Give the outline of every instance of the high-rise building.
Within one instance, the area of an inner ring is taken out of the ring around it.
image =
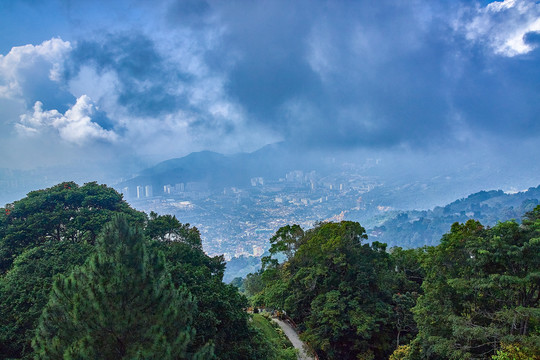
[[[252,187],[253,185],[254,187],[259,185],[262,186],[264,185],[264,181],[263,177],[255,177],[250,179]]]
[[[145,188],[145,196],[148,197],[152,197],[153,195],[152,186],[150,185],[146,185]]]

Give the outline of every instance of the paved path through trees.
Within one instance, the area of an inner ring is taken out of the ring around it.
[[[313,357],[309,356],[305,349],[306,345],[301,341],[293,327],[287,323],[283,321],[276,318],[271,319],[276,322],[281,328],[294,347],[299,350],[298,359],[301,360],[315,360]]]

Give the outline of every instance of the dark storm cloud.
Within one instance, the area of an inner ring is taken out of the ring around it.
[[[468,3],[408,1],[348,2],[237,2],[212,2],[210,9],[205,6],[203,11],[187,12],[190,18],[199,16],[209,26],[216,26],[208,18],[217,18],[217,24],[225,29],[218,46],[209,50],[206,59],[211,66],[227,73],[227,94],[245,109],[250,120],[275,129],[289,140],[313,146],[356,147],[384,147],[403,144],[415,147],[452,144],[457,140],[483,134],[511,136],[537,136],[539,131],[535,115],[540,111],[538,61],[536,53],[511,58],[494,54],[487,41],[472,43],[467,39],[465,23],[456,25],[460,7]],[[493,15],[495,23],[504,20],[506,13],[498,12]],[[537,37],[531,33],[525,40],[531,44]],[[467,9],[474,15],[474,6]]]
[[[37,101],[41,101],[50,108],[57,109],[61,112],[65,112],[74,101],[74,97],[66,89],[58,87],[58,84],[51,80],[48,73],[42,71],[45,66],[40,66],[39,63],[36,67],[28,69],[25,74],[25,78],[19,83],[25,96],[27,102],[30,107]]]
[[[92,117],[92,122],[93,122],[99,125],[102,129],[107,130],[113,130],[120,135],[125,131],[125,129],[118,126],[110,119],[104,111],[97,109],[94,113]]]
[[[128,109],[135,116],[158,116],[165,113],[169,113],[186,106],[186,101],[183,96],[179,96],[171,86],[188,79],[189,75],[170,68],[156,49],[154,41],[141,34],[110,34],[97,40],[81,40],[73,50],[66,73],[68,79],[76,76],[84,65],[93,66],[99,74],[112,70],[117,76],[119,81],[118,98],[118,103]]]
[[[240,3],[236,2],[217,9],[227,29],[220,47],[210,55],[228,62],[222,53],[239,54],[238,59],[230,69],[228,88],[230,96],[238,100],[253,118],[277,129],[290,139],[316,145],[346,146],[379,145],[384,146],[406,141],[414,142],[445,129],[448,106],[440,83],[446,76],[443,66],[446,54],[445,33],[449,31],[428,18],[430,30],[421,29],[415,14],[418,8],[407,3],[385,2],[372,3],[274,2]],[[324,57],[321,61],[329,63],[329,69],[317,69],[315,56]]]
[[[152,127],[163,144],[178,144],[177,137],[205,148],[220,144],[220,150],[258,135],[255,147],[282,139],[301,147],[376,148],[408,147],[425,150],[461,145],[489,137],[535,137],[539,135],[540,92],[539,37],[535,22],[540,13],[539,5],[529,1],[472,3],[467,1],[382,0],[378,1],[168,1],[156,1],[152,6],[142,2],[89,5],[91,17],[72,3],[75,14],[89,29],[70,42],[72,49],[64,66],[65,76],[56,93],[47,81],[48,73],[36,74],[37,86],[24,90],[26,97],[63,112],[76,96],[88,95],[104,113],[93,120],[105,130],[125,128],[121,135],[132,144]],[[98,21],[105,8],[111,10]],[[112,24],[118,17],[120,25]]]
[[[167,14],[166,19],[172,26],[184,25],[195,26],[200,26],[204,25],[206,16],[210,10],[210,5],[205,0],[183,0],[181,1],[174,1],[169,4],[166,13]]]
[[[540,53],[538,49],[526,55],[521,59],[494,57],[475,61],[470,64],[469,72],[461,78],[454,94],[454,99],[457,107],[466,118],[467,123],[476,131],[481,132],[487,131],[513,137],[524,137],[537,136],[540,132],[540,123],[537,118],[540,111]]]
[[[181,112],[186,118],[173,121],[186,123],[193,137],[203,133],[224,137],[234,133],[241,137],[239,122],[249,137],[251,127],[262,128],[300,146],[346,148],[407,146],[421,149],[470,141],[479,135],[537,136],[540,130],[536,116],[540,111],[538,50],[518,54],[504,43],[525,15],[499,2],[490,8],[483,3],[476,6],[468,2],[390,1],[384,0],[375,2],[323,1],[207,1],[183,0],[158,2],[152,7],[136,2],[121,30],[111,28],[106,35],[94,35],[103,32],[96,28],[87,36],[75,41],[65,68],[66,83],[78,76],[83,67],[92,67],[99,76],[109,72],[115,73],[114,94],[116,105],[127,111],[127,117],[154,118],[153,126],[158,130],[167,116],[177,116]],[[34,101],[40,100],[48,107],[66,111],[70,94],[64,90],[55,92],[45,80],[43,86],[34,86],[26,93]],[[523,43],[533,47],[538,43],[538,31],[524,32]],[[135,20],[140,12],[148,21],[142,28]],[[174,125],[163,127],[163,132],[175,137]],[[121,14],[122,4],[112,6],[114,14]],[[112,121],[104,121],[104,128],[115,128]],[[109,103],[106,109],[109,116],[114,112]],[[103,106],[105,94],[96,99]],[[38,91],[33,97],[31,89]]]
[[[306,40],[312,24],[309,18],[309,7],[303,2],[288,5],[279,1],[273,2],[266,1],[250,4],[234,2],[220,9],[221,18],[226,24],[226,30],[220,47],[214,49],[214,56],[223,59],[222,53],[239,54],[239,58],[236,63],[230,70],[227,91],[235,98],[254,116],[261,119],[271,119],[275,122],[283,121],[277,115],[280,106],[289,99],[304,94],[317,93],[320,86],[317,76],[308,65],[305,57],[307,46]]]

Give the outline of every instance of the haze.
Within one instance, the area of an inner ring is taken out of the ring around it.
[[[442,176],[468,170],[479,174],[463,185],[463,195],[482,189],[519,190],[539,185],[540,135],[540,4],[532,0],[480,1],[192,1],[5,1],[0,4],[0,162],[4,186],[18,171],[34,180],[19,186],[19,192],[2,192],[3,202],[16,200],[21,193],[61,180],[118,182],[160,161],[181,157],[195,151],[210,150],[227,154],[251,152],[271,143],[285,142],[293,155],[301,154],[315,161],[323,156],[334,156],[340,161],[364,162],[368,158],[382,160],[384,176],[395,178]]]

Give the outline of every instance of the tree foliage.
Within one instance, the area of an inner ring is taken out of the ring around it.
[[[323,359],[383,358],[422,359],[477,359],[536,358],[540,352],[540,205],[525,215],[521,225],[514,221],[502,222],[489,229],[474,220],[454,224],[438,246],[416,249],[393,248],[387,253],[385,245],[375,242],[369,245],[361,243],[367,238],[359,224],[348,222],[320,224],[313,229],[303,232],[287,227],[280,229],[271,240],[271,257],[264,258],[261,272],[249,275],[244,282],[244,288],[254,304],[286,310],[300,326],[303,338],[309,342]]]
[[[540,360],[540,352],[538,348],[533,348],[525,346],[518,344],[508,344],[502,343],[500,349],[490,358],[493,360]]]
[[[44,245],[28,249],[15,260],[12,270],[0,279],[0,358],[32,358],[31,340],[34,336],[34,330],[43,309],[47,302],[51,288],[53,276],[70,272],[74,266],[82,265],[93,251],[93,245],[64,242],[57,242],[48,245]]]
[[[30,358],[32,353],[30,344],[41,312],[47,301],[51,288],[53,275],[69,273],[74,266],[83,264],[93,250],[93,245],[97,236],[105,224],[111,220],[114,214],[124,213],[133,223],[144,224],[145,215],[132,209],[115,190],[96,183],[90,183],[80,186],[72,182],[65,182],[44,190],[30,192],[27,197],[6,206],[0,216],[0,358]]]
[[[440,245],[429,250],[424,262],[426,278],[423,284],[424,295],[420,297],[415,309],[415,317],[420,331],[416,341],[418,351],[411,356],[433,359],[465,359],[488,358],[496,353],[502,344],[519,344],[527,348],[540,349],[540,206],[527,214],[521,226],[513,221],[501,223],[492,228],[484,228],[479,222],[470,220],[463,224],[454,224],[450,232],[443,236]]]
[[[142,224],[145,219],[145,215],[132,209],[114,189],[93,182],[80,186],[73,182],[65,182],[44,190],[32,191],[25,198],[10,204],[6,205],[0,220],[0,274],[4,273],[10,269],[14,259],[26,249],[56,241],[79,242],[86,242],[93,244],[105,223],[112,219],[113,214],[120,213],[127,214],[132,221]]]
[[[145,235],[149,238],[158,241],[170,243],[171,242],[179,242],[188,244],[197,249],[202,250],[202,244],[200,234],[196,228],[191,228],[189,224],[183,224],[179,222],[175,216],[167,215],[159,215],[152,211],[149,216],[149,220],[146,225],[145,230]]]
[[[270,307],[285,310],[304,331],[302,336],[324,359],[355,359],[359,356],[374,356],[381,358],[390,354],[393,331],[390,321],[392,317],[392,292],[394,288],[393,283],[388,283],[392,269],[390,256],[385,250],[385,245],[380,243],[364,244],[366,237],[365,230],[358,223],[345,221],[339,223],[323,223],[312,229],[305,232],[296,225],[281,228],[271,240],[271,251],[272,257],[284,253],[286,260],[280,264],[275,257],[263,259],[263,269],[259,274],[251,275],[246,283],[246,291],[251,292],[261,289],[254,297],[255,301]]]
[[[82,266],[78,267],[68,276],[60,275],[55,279],[49,301],[43,311],[33,344],[38,359],[76,358],[109,359],[209,359],[212,355],[212,347],[206,346],[191,352],[189,346],[194,338],[193,315],[196,305],[188,290],[175,288],[167,271],[164,257],[160,252],[149,250],[141,230],[131,229],[125,217],[117,216],[105,229],[97,240],[96,253]]]
[[[248,315],[244,310],[247,306],[247,299],[239,293],[236,287],[222,283],[225,267],[225,262],[223,256],[209,257],[202,250],[202,244],[199,231],[188,224],[182,224],[175,218],[167,215],[163,216],[151,214],[146,229],[147,235],[156,241],[152,245],[163,252],[166,258],[168,270],[175,286],[188,288],[195,297],[198,310],[194,315],[194,321],[197,325],[198,330],[192,346],[196,348],[212,340],[215,346],[216,358],[224,360],[233,359],[265,359],[273,353],[266,342],[256,341],[260,336],[248,323]],[[174,234],[173,239],[169,236],[162,236],[166,234]]]
[[[0,215],[0,358],[156,358],[187,358],[210,357],[212,347],[215,359],[284,359],[293,354],[276,351],[262,332],[253,327],[246,312],[247,300],[234,286],[223,284],[225,264],[222,256],[210,257],[204,254],[199,231],[170,215],[146,214],[131,209],[114,190],[95,183],[84,184],[63,183],[49,189],[32,192],[24,199],[7,205]],[[540,351],[540,205],[525,215],[522,222],[508,221],[489,228],[474,220],[454,224],[438,246],[417,249],[387,248],[385,244],[367,241],[365,230],[356,222],[322,223],[307,231],[296,225],[282,227],[270,240],[270,255],[262,259],[262,269],[235,283],[249,295],[252,304],[286,311],[297,324],[302,336],[317,352],[321,359],[461,359],[538,359]],[[116,221],[98,236],[113,217]]]
[[[181,223],[173,216],[151,213],[149,217],[130,208],[115,191],[105,186],[90,183],[80,187],[73,183],[63,183],[49,189],[32,192],[25,198],[7,206],[0,216],[0,252],[4,269],[0,274],[0,358],[33,358],[34,354],[31,345],[40,315],[48,300],[54,276],[63,274],[67,277],[75,267],[83,264],[95,252],[96,236],[115,214],[122,214],[133,227],[144,227],[147,251],[163,253],[166,259],[166,270],[171,276],[172,283],[177,290],[187,289],[193,295],[191,316],[198,329],[186,351],[194,352],[206,343],[214,342],[217,359],[266,359],[272,352],[267,343],[257,341],[261,336],[248,324],[248,316],[243,309],[247,306],[245,297],[241,296],[234,287],[222,283],[225,264],[222,257],[208,257],[202,250],[202,243],[198,229]]]

